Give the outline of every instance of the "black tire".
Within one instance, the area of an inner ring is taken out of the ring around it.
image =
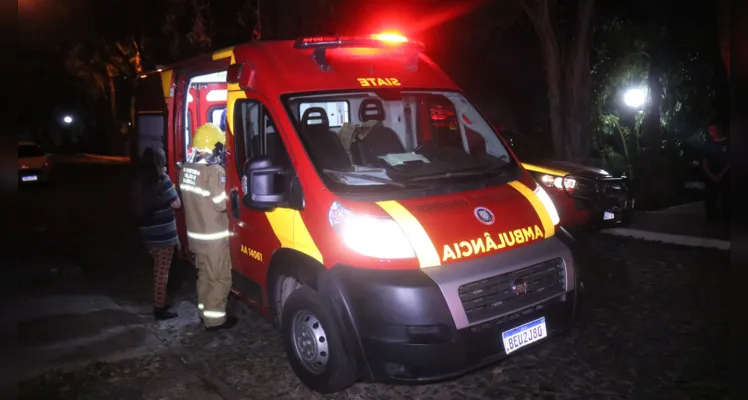
[[[309,287],[301,287],[290,294],[283,307],[281,319],[281,331],[285,350],[292,368],[302,383],[310,389],[323,394],[334,393],[345,389],[355,382],[356,378],[352,365],[344,349],[343,338],[337,322],[326,299]],[[294,322],[296,318],[305,313],[309,313],[316,317],[324,329],[324,342],[326,342],[329,354],[327,363],[323,371],[316,373],[312,372],[297,353],[294,338]]]

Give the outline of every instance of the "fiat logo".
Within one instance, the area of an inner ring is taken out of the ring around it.
[[[522,296],[527,294],[527,282],[521,279],[518,279],[513,282],[512,287],[513,292],[518,296]]]
[[[491,211],[484,207],[478,207],[474,209],[474,214],[477,219],[482,223],[486,225],[492,225],[495,221],[494,215]]]

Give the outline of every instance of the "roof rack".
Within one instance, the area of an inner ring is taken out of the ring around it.
[[[306,37],[296,40],[293,48],[302,49],[314,49],[313,54],[314,59],[323,71],[328,72],[330,67],[327,61],[326,50],[332,48],[374,48],[400,50],[409,57],[406,67],[413,70],[417,70],[418,54],[426,50],[423,43],[411,40],[401,35],[395,34],[383,33],[381,34],[375,34],[356,36],[328,36]]]

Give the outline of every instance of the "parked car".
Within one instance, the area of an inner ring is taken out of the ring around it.
[[[53,168],[50,156],[44,152],[40,146],[33,142],[23,141],[18,143],[18,170],[19,184],[23,184],[37,182],[47,182],[51,181]]]
[[[543,146],[528,136],[509,130],[500,130],[503,136],[524,166],[547,191],[555,204],[560,216],[562,226],[572,229],[592,227],[596,228],[625,225],[630,221],[635,201],[631,195],[626,175],[615,177],[604,169],[570,162],[555,160],[550,148]]]

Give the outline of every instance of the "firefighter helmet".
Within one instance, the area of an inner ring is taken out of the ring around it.
[[[219,127],[212,123],[206,123],[197,129],[193,137],[192,147],[197,149],[206,150],[211,152],[215,149],[217,144],[219,143],[223,146],[225,143],[225,134]]]

